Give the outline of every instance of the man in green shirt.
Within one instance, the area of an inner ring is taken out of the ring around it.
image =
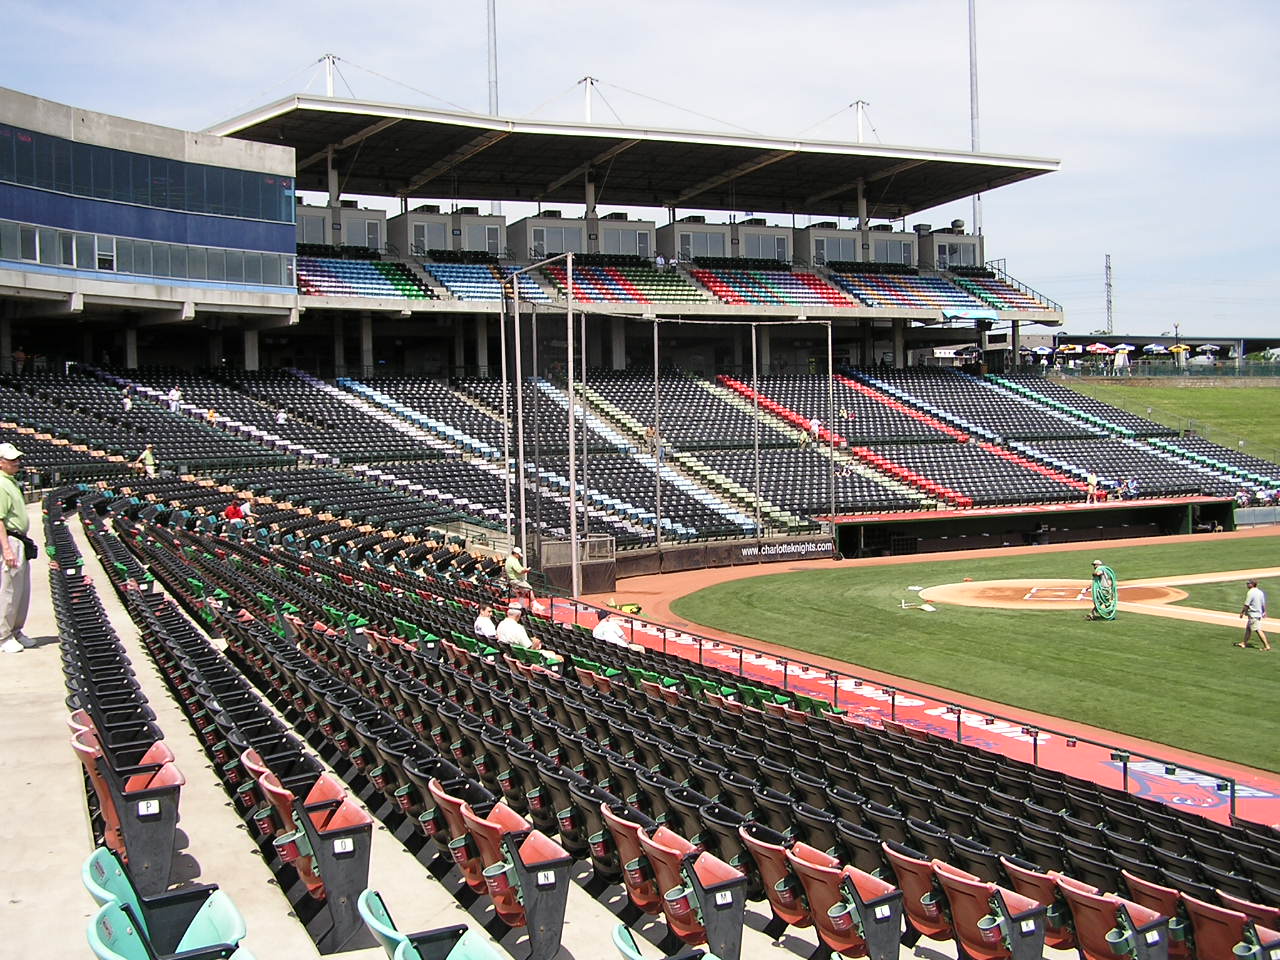
[[[148,443],[142,452],[134,462],[137,465],[142,466],[148,478],[154,478],[156,475],[156,464],[153,444]]]
[[[0,594],[0,652],[18,653],[32,643],[23,632],[30,600],[30,573],[25,540],[29,524],[25,498],[15,478],[20,471],[23,454],[12,443],[0,443],[0,521]]]

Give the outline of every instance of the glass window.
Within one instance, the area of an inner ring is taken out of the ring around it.
[[[75,234],[75,264],[78,268],[87,270],[95,268],[95,239],[93,235],[85,234]]]
[[[263,254],[260,258],[262,275],[261,280],[262,284],[278,286],[282,284],[282,259],[281,255]]]
[[[92,146],[90,148],[92,155],[92,171],[93,197],[99,199],[110,199],[112,195],[113,170],[111,152],[101,147]]]
[[[487,232],[487,244],[486,248],[488,252],[496,256],[501,252],[499,244],[500,240],[499,233],[499,228],[495,225],[491,225],[486,228]]]
[[[303,242],[310,244],[325,244],[324,230],[325,220],[323,216],[309,215],[304,215],[302,219],[303,233]]]
[[[291,287],[295,285],[295,258],[287,255],[283,257],[285,272],[284,281],[283,285]]]
[[[209,281],[224,281],[226,277],[226,254],[224,250],[217,248],[207,248],[207,273]]]
[[[37,134],[34,136],[35,160],[35,170],[34,185],[42,189],[54,189],[54,161],[53,152],[54,138]]]
[[[535,257],[546,257],[546,232],[545,228],[535,227],[532,230],[532,252]],[[470,242],[470,232],[469,230],[468,243],[468,249],[475,249]]]
[[[148,276],[153,274],[152,255],[152,244],[145,241],[133,241],[133,273],[142,276]]]
[[[376,250],[381,247],[380,236],[380,222],[376,220],[365,220],[365,244],[368,248]]]
[[[264,255],[255,253],[246,253],[244,256],[244,282],[251,284],[262,284],[263,270],[262,262]]]
[[[68,232],[60,232],[58,235],[59,257],[59,264],[65,266],[75,266],[75,234]]]
[[[193,247],[188,250],[187,274],[190,279],[197,280],[205,280],[207,275],[207,249],[202,247]]]
[[[170,254],[170,267],[171,277],[186,279],[188,275],[188,268],[187,264],[189,248],[177,244],[169,246]]]
[[[57,137],[53,140],[52,175],[52,188],[57,191],[70,194],[73,190],[72,171],[72,150],[73,146],[71,142]]]
[[[96,239],[96,263],[97,269],[111,271],[116,269],[116,242],[114,238],[99,235]]]
[[[222,174],[223,188],[223,210],[225,215],[234,217],[243,215],[243,197],[244,177],[238,171],[224,170]]]
[[[220,168],[206,167],[204,173],[206,202],[205,207],[205,212],[220,215],[225,214],[223,187],[223,172]]]
[[[650,233],[646,230],[637,231],[637,254],[644,259],[650,257]]]
[[[59,261],[59,254],[58,231],[50,228],[37,228],[38,250],[38,259],[41,264],[57,265]]]
[[[36,231],[34,227],[28,226],[22,226],[20,229],[19,246],[19,252],[21,260],[34,261],[37,259],[37,248]]]
[[[115,269],[121,274],[133,274],[133,261],[134,243],[130,240],[121,238],[114,241],[115,245]],[[102,245],[100,241],[99,246],[99,261],[102,262]]]
[[[87,144],[75,143],[71,145],[71,167],[72,179],[70,192],[79,196],[92,196],[92,162],[93,152],[91,147]],[[0,180],[4,176],[0,174]]]
[[[226,263],[225,279],[229,282],[243,282],[245,274],[244,266],[245,254],[241,251],[227,250],[225,255]]]
[[[20,130],[15,137],[15,178],[17,183],[25,185],[33,185],[35,177],[35,154],[34,137],[29,133]]]
[[[16,260],[20,258],[19,225],[9,221],[0,221],[0,259]]]
[[[159,277],[172,277],[170,266],[170,245],[162,243],[152,244],[152,254],[153,258],[152,273]]]
[[[125,202],[132,201],[129,155],[113,151],[107,151],[111,170],[109,199]]]
[[[0,180],[11,181],[15,179],[14,151],[15,132],[12,127],[0,125]]]

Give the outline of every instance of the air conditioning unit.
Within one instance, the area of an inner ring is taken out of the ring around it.
[[[629,218],[625,212],[614,212],[601,217],[602,220],[615,221],[625,221]]]
[[[811,224],[811,228],[832,229],[838,229],[838,223],[835,221],[823,221],[817,223]]]
[[[440,207],[437,205],[430,205],[424,204],[414,208],[413,212],[419,213],[440,214]]]
[[[544,210],[536,216],[540,219],[562,219],[562,212],[559,210]]]
[[[744,226],[765,226],[766,222],[765,218],[753,217],[740,221],[740,224]]]
[[[884,232],[891,233],[894,229],[892,224],[876,224],[868,228],[872,231],[877,232]]]
[[[456,210],[456,213],[460,215],[464,215],[479,216],[479,207],[461,207]]]
[[[683,223],[706,224],[706,219],[704,215],[688,215],[681,218],[678,222]]]

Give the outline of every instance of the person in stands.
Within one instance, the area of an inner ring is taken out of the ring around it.
[[[477,639],[486,640],[494,640],[497,635],[497,629],[493,620],[493,607],[487,603],[480,607],[478,614],[473,623],[473,632]]]
[[[596,639],[618,646],[628,646],[628,640],[619,620],[606,610],[600,610],[598,622],[592,631],[592,636]]]
[[[524,554],[522,548],[516,546],[511,549],[510,554],[507,558],[504,565],[505,573],[511,587],[519,590],[528,591],[532,589],[528,579],[528,568],[524,562]]]
[[[143,468],[147,477],[153,479],[156,475],[156,462],[153,444],[148,443],[134,462]]]

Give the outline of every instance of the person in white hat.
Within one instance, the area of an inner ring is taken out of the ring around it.
[[[513,603],[508,607],[506,618],[497,626],[496,635],[497,640],[508,645],[534,649],[538,649],[541,645],[540,640],[531,638],[521,621],[524,607],[517,603]]]
[[[514,546],[504,564],[505,573],[511,587],[529,591],[531,587],[527,580],[528,568],[525,564],[523,550],[518,546]]]
[[[27,536],[29,522],[24,495],[15,478],[20,470],[23,453],[11,443],[0,443],[0,537],[0,651],[16,654],[32,644],[23,631],[29,607],[30,587],[29,547],[34,551],[34,545]]]

